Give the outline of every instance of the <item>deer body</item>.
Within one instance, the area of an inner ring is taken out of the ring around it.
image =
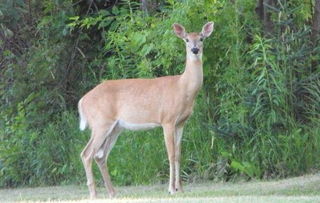
[[[109,154],[119,135],[123,129],[134,130],[144,130],[162,126],[170,165],[170,172],[169,191],[171,194],[182,190],[179,173],[180,167],[181,138],[184,124],[192,112],[194,102],[195,98],[203,83],[202,56],[202,42],[199,46],[197,43],[201,37],[209,36],[213,29],[213,23],[207,23],[204,27],[202,31],[203,36],[198,33],[193,33],[187,34],[181,25],[174,24],[174,29],[177,35],[183,39],[193,40],[193,43],[187,43],[187,51],[186,68],[183,74],[174,76],[168,76],[151,79],[130,79],[106,81],[97,86],[81,98],[78,105],[81,120],[79,128],[83,129],[88,125],[91,129],[92,133],[91,138],[81,154],[82,159],[86,172],[90,194],[93,199],[96,195],[92,171],[92,160],[95,159],[102,174],[107,189],[111,198],[115,194],[105,162]],[[191,44],[192,49],[198,48],[192,51],[188,45]]]

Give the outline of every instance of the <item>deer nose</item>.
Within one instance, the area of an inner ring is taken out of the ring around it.
[[[195,47],[190,50],[195,54],[198,54],[199,50],[199,49]]]

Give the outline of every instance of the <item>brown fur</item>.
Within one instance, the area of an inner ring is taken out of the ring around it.
[[[83,96],[79,103],[79,110],[83,115],[92,131],[91,139],[81,154],[86,172],[90,194],[93,199],[96,195],[92,171],[92,159],[95,159],[100,169],[107,189],[111,197],[115,194],[105,162],[111,149],[123,127],[120,122],[129,123],[135,125],[141,125],[150,124],[164,127],[163,128],[170,166],[170,171],[169,192],[174,193],[182,190],[179,172],[180,168],[181,138],[184,124],[192,112],[194,101],[196,96],[202,85],[203,80],[202,59],[202,42],[200,39],[203,33],[193,33],[187,34],[181,25],[174,24],[174,28],[178,36],[184,39],[188,39],[186,46],[187,54],[186,67],[184,73],[180,75],[162,77],[151,79],[134,79],[114,80],[106,81],[100,84]],[[194,46],[200,50],[199,54],[194,54],[190,51]],[[210,35],[214,25],[208,23],[211,29],[210,33],[204,33]]]

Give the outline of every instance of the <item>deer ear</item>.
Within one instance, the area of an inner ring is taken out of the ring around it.
[[[201,34],[205,37],[209,37],[213,31],[214,27],[214,23],[213,22],[209,22],[205,24],[202,29]]]
[[[182,25],[175,23],[174,22],[173,27],[174,31],[177,36],[183,39],[184,38],[185,38],[187,34],[186,35],[185,29]]]

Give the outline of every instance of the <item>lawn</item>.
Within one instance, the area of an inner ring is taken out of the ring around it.
[[[109,200],[103,187],[98,189],[98,199],[91,201],[88,198],[88,192],[86,186],[78,186],[74,185],[66,186],[42,187],[30,188],[4,189],[0,189],[0,202],[10,202],[14,201],[27,202],[89,202],[193,202],[281,202],[320,202],[320,173],[309,175],[279,180],[265,181],[257,181],[230,183],[220,183],[210,182],[189,184],[185,184],[184,193],[169,195],[166,191],[167,185],[134,186],[116,187],[118,193],[116,198]]]

